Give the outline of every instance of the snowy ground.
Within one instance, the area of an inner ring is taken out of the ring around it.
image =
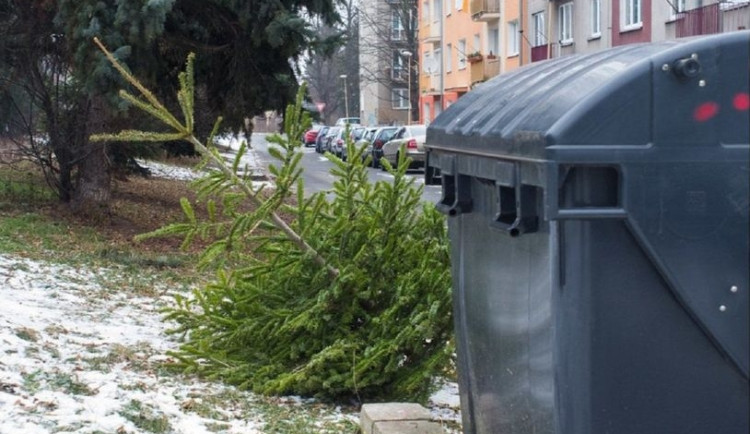
[[[213,432],[234,433],[277,432],[268,428],[265,412],[257,409],[269,403],[254,395],[225,385],[167,372],[164,367],[168,359],[166,352],[177,347],[177,342],[166,334],[159,310],[171,302],[175,288],[155,286],[149,294],[139,294],[126,285],[113,288],[112,281],[118,270],[76,268],[0,254],[0,401],[0,434],[71,433],[144,433],[148,432],[203,433]],[[450,382],[433,396],[431,410],[436,420],[459,421],[457,388]],[[192,180],[197,175],[194,171],[147,162],[155,176]],[[347,414],[336,408],[325,408],[314,415],[319,425],[348,419],[357,422],[357,414]],[[297,398],[291,397],[277,400],[279,406],[297,406],[304,403]]]
[[[165,333],[159,310],[171,301],[171,289],[155,287],[156,293],[145,296],[132,293],[125,286],[115,290],[99,283],[109,281],[115,269],[79,269],[6,255],[0,255],[0,369],[0,434],[67,433],[130,433],[153,432],[200,433],[216,432],[233,433],[274,432],[264,430],[263,413],[253,413],[252,407],[260,399],[251,393],[239,391],[232,387],[167,372],[163,370],[167,350],[176,348],[177,343]],[[434,396],[432,410],[435,420],[458,421],[456,384],[448,384]],[[321,421],[348,419],[357,421],[357,414],[347,414],[332,408],[320,414]],[[298,405],[302,400],[292,397],[280,400],[280,405]]]
[[[191,168],[174,166],[154,161],[138,159],[138,163],[149,170],[153,177],[191,181],[197,179],[203,174]],[[254,178],[265,178],[265,169],[259,164],[254,150],[250,147],[243,156],[238,167],[240,176],[245,173]],[[226,161],[233,162],[242,142],[245,140],[244,136],[238,136],[225,135],[216,138],[216,142],[223,150],[220,154]],[[253,135],[253,140],[263,140],[262,134]]]
[[[230,408],[220,409],[221,417],[203,417],[193,409],[201,396],[221,393],[224,386],[159,372],[166,350],[176,347],[176,343],[165,335],[158,309],[171,299],[166,292],[160,297],[142,297],[126,291],[111,291],[98,284],[111,270],[83,270],[0,254],[0,347],[3,353],[0,362],[0,433],[104,432],[109,433],[143,432],[143,421],[147,419],[178,432],[203,433],[220,423],[226,432],[246,433],[261,432],[259,421],[233,419]],[[250,402],[255,398],[251,395],[235,392]]]

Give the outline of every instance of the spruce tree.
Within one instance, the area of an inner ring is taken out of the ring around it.
[[[309,117],[301,110],[304,86],[285,114],[285,136],[271,135],[268,140],[275,145],[270,152],[277,162],[268,168],[275,177],[274,188],[265,194],[237,173],[245,146],[231,165],[226,165],[208,140],[204,146],[194,135],[194,85],[192,56],[180,78],[179,98],[183,119],[170,113],[160,101],[119,65],[119,69],[141,96],[121,92],[122,97],[168,126],[168,132],[128,131],[93,138],[97,140],[143,140],[184,139],[194,143],[208,161],[219,166],[196,184],[205,203],[208,219],[198,219],[194,204],[183,199],[185,222],[168,226],[148,236],[184,235],[186,245],[199,236],[214,241],[202,254],[202,264],[217,276],[212,283],[185,296],[177,296],[166,317],[175,327],[170,331],[183,337],[180,349],[172,354],[184,369],[267,394],[296,394],[343,400],[400,399],[425,400],[436,376],[448,368],[452,351],[451,288],[448,242],[444,218],[430,205],[421,206],[421,189],[406,174],[410,161],[402,158],[397,167],[385,166],[394,176],[393,182],[369,182],[366,161],[362,161],[364,149],[349,144],[347,163],[329,154],[335,178],[333,199],[320,192],[306,197],[301,176],[299,135],[310,123]]]
[[[200,61],[196,66],[203,81],[196,86],[202,109],[196,120],[202,134],[210,131],[215,113],[225,113],[224,126],[236,130],[244,126],[244,119],[269,109],[281,109],[294,98],[297,77],[289,63],[317,40],[304,16],[317,17],[331,23],[337,19],[332,0],[260,0],[248,1],[226,0],[0,0],[0,83],[5,88],[11,84],[25,91],[43,119],[33,125],[37,137],[48,138],[53,158],[39,158],[40,163],[45,164],[62,201],[86,203],[93,200],[92,208],[106,208],[110,183],[111,148],[105,143],[89,143],[88,134],[120,128],[131,114],[123,112],[127,107],[116,98],[116,91],[125,84],[90,42],[95,36],[116,49],[112,54],[158,92],[169,108],[178,109],[178,100],[171,99],[177,90],[174,86],[183,61],[189,52],[198,52]]]

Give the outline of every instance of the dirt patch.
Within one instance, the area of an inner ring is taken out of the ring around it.
[[[114,181],[108,219],[92,218],[72,213],[66,204],[54,203],[44,208],[43,212],[58,220],[62,220],[76,226],[90,227],[113,245],[136,247],[140,250],[155,252],[173,252],[179,249],[182,239],[177,237],[169,238],[153,238],[138,242],[133,241],[135,236],[153,231],[166,225],[185,221],[179,200],[184,197],[194,202],[196,196],[186,181],[154,178],[130,177],[126,179]],[[202,246],[198,242],[190,251],[198,251]],[[195,214],[204,215],[205,211],[198,207]]]

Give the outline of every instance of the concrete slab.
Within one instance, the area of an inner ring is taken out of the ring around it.
[[[363,434],[443,434],[445,430],[437,423],[431,421],[431,416],[428,410],[418,404],[412,403],[380,403],[376,404],[366,404],[361,407],[360,424]]]
[[[421,420],[419,421],[389,421],[375,422],[372,434],[444,434],[445,432],[439,424],[435,422]]]

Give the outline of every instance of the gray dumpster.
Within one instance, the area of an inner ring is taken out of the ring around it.
[[[585,55],[557,58],[501,75],[462,97],[431,124],[427,133],[429,172],[440,169],[444,194],[437,207],[447,214],[452,247],[455,320],[461,402],[465,433],[671,434],[702,433],[749,433],[749,299],[750,71],[750,32],[737,32],[710,37],[622,47]]]

